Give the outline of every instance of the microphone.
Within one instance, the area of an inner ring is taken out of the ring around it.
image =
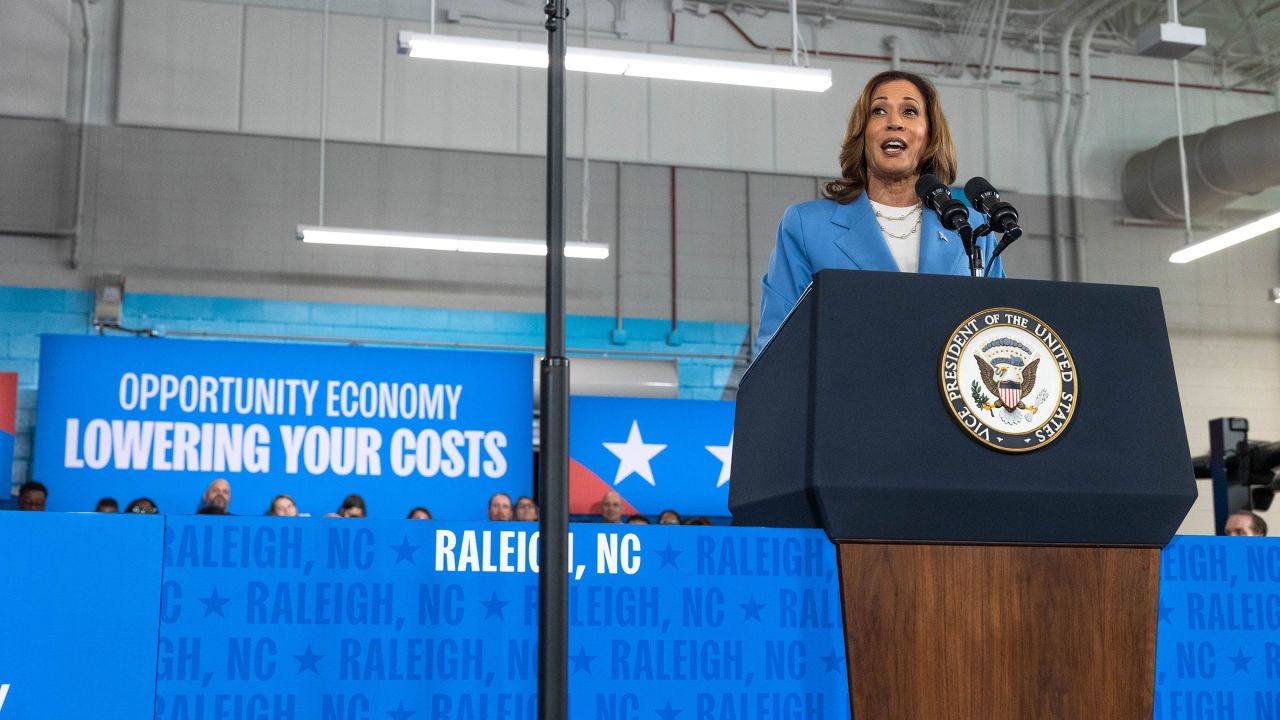
[[[1010,204],[1001,200],[999,193],[985,178],[976,175],[966,183],[964,191],[973,206],[988,217],[990,226],[1001,233],[1002,237],[994,249],[988,262],[987,271],[997,258],[1007,247],[1020,238],[1023,232],[1018,223],[1019,218],[1016,209]]]
[[[950,189],[935,176],[931,174],[925,174],[918,179],[915,189],[917,195],[925,206],[935,211],[939,216],[943,227],[953,231],[972,231],[968,221],[968,212],[963,203],[951,197]],[[970,233],[964,232],[962,237]]]
[[[967,181],[964,190],[965,194],[975,209],[988,216],[992,228],[1004,235],[1016,232],[1017,236],[1021,236],[1021,230],[1018,224],[1019,217],[1016,209],[1010,204],[1001,200],[999,193],[985,178],[978,176]]]
[[[969,261],[971,277],[980,277],[985,275],[981,248],[975,241],[974,232],[968,221],[968,209],[964,204],[951,196],[949,187],[933,174],[924,174],[918,180],[914,189],[924,205],[937,213],[943,226],[959,234]]]

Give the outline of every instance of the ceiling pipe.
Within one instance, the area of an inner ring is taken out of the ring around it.
[[[1280,184],[1280,118],[1280,111],[1241,120],[1183,137],[1186,149],[1191,213],[1196,215],[1218,211],[1240,197],[1255,194]],[[1180,221],[1184,218],[1177,137],[1171,137],[1155,146],[1134,155],[1126,162],[1122,176],[1122,192],[1126,207],[1135,217],[1166,221]]]
[[[1081,40],[1080,53],[1080,105],[1072,135],[1067,166],[1069,189],[1068,207],[1071,214],[1072,240],[1074,252],[1076,282],[1085,282],[1087,277],[1086,254],[1086,236],[1084,229],[1082,165],[1082,146],[1091,106],[1091,70],[1090,61],[1094,34],[1102,22],[1135,1],[1124,0],[1103,10],[1091,20]]]
[[[752,48],[790,54],[791,47],[772,46],[756,41],[726,10],[712,9],[709,13],[720,17],[729,24],[742,39]],[[813,53],[815,57],[827,57],[878,62],[893,62],[895,56],[825,50]],[[1171,81],[1111,75],[1095,74],[1093,80],[1166,87],[1172,87]],[[1056,76],[1060,74],[1058,70],[1049,70],[1044,68],[1006,65],[992,66],[993,71],[1039,76]],[[902,57],[898,55],[899,64],[910,64],[928,66],[934,69],[946,61],[935,58],[924,58]],[[1276,93],[1272,88],[1260,89],[1237,87],[1229,87],[1224,91],[1243,94],[1269,96]],[[1219,85],[1181,83],[1181,88],[1223,92],[1224,88]],[[977,63],[970,63],[964,67],[977,72],[982,67]]]
[[[1080,22],[1079,17],[1065,29],[1060,45],[1058,113],[1048,159],[1048,195],[1049,227],[1054,258],[1054,279],[1059,280],[1066,280],[1066,251],[1058,208],[1059,184],[1059,170],[1062,164],[1063,143],[1065,139],[1071,104],[1071,89],[1070,48],[1074,33]]]
[[[1069,197],[1070,190],[1065,183],[1059,183],[1065,164],[1065,143],[1072,102],[1070,52],[1075,32],[1083,21],[1108,4],[1112,0],[1096,0],[1085,8],[1065,30],[1059,48],[1059,103],[1053,138],[1049,153],[1048,164],[1049,196],[1049,224],[1054,256],[1054,275],[1057,280],[1067,280],[1067,259],[1066,236],[1074,234],[1070,231],[1064,232],[1065,219],[1059,211],[1059,198],[1065,195]]]
[[[81,10],[84,46],[84,62],[81,101],[81,110],[80,125],[78,132],[78,151],[75,214],[74,226],[70,235],[71,243],[68,264],[71,269],[78,269],[80,265],[80,242],[84,226],[84,217],[87,151],[87,131],[89,120],[89,107],[93,61],[93,35],[87,6],[92,0],[79,0],[78,4]]]

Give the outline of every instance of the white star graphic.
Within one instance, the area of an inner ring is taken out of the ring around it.
[[[602,443],[609,451],[619,458],[620,462],[613,484],[617,485],[633,473],[637,474],[652,486],[656,486],[649,461],[668,446],[664,444],[647,444],[643,442],[638,426],[638,421],[633,421],[626,443]]]
[[[730,475],[733,441],[733,433],[727,446],[704,446],[706,450],[712,454],[722,462],[722,466],[716,487],[719,488],[726,484],[730,479]]]

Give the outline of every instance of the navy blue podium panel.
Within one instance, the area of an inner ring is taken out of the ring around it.
[[[742,379],[738,393],[730,506],[737,524],[824,527],[831,539],[906,542],[1065,544],[1161,546],[1171,538],[1197,496],[1160,295],[1156,288],[858,271],[817,272],[813,284]],[[1025,437],[1027,452],[1006,452],[982,443],[957,420],[943,393],[946,360],[982,328],[1028,319],[1038,319],[1025,328],[1052,338],[1061,355],[1043,353],[1044,367],[1070,367],[1074,391],[1060,395],[1060,416]]]
[[[156,718],[222,717],[373,718],[534,718],[536,706],[537,575],[533,574],[535,523],[446,524],[429,522],[169,517],[165,538]],[[842,717],[849,713],[833,548],[818,532],[694,530],[686,527],[574,525],[570,601],[570,708],[573,718],[666,718]]]
[[[150,718],[155,697],[162,518],[155,516],[81,515],[29,512],[1,512],[0,521],[0,597],[0,718],[40,720],[67,718]]]
[[[497,492],[528,496],[532,489],[531,356],[516,353],[43,335],[33,476],[50,486],[49,510],[90,511],[101,496],[114,496],[123,504],[142,495],[152,498],[166,513],[194,513],[207,482],[220,477],[232,484],[232,513],[263,515],[277,493],[291,494],[300,512],[317,516],[336,511],[348,493],[362,494],[370,517],[404,518],[413,506],[428,506],[438,518],[484,520],[489,497]]]
[[[1162,551],[1155,709],[1154,720],[1280,720],[1280,540],[1264,538],[1222,538],[1178,536]]]

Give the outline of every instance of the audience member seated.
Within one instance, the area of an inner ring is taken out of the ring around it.
[[[228,481],[222,478],[217,478],[210,483],[203,496],[197,514],[208,515],[228,515],[231,498],[231,490]]]
[[[491,521],[510,521],[513,517],[511,500],[509,495],[503,492],[499,492],[490,497],[488,508],[488,519]]]
[[[116,500],[110,497],[105,497],[99,500],[95,508],[95,512],[102,513],[119,513],[119,506]]]
[[[355,493],[347,495],[335,516],[345,518],[363,518],[367,517],[367,510],[365,502],[361,496]]]
[[[1247,510],[1237,510],[1228,517],[1225,527],[1225,535],[1232,536],[1267,536],[1267,525],[1264,519],[1254,513]]]
[[[516,500],[514,515],[514,519],[518,521],[539,521],[539,510],[537,504],[530,498],[526,496],[522,496]]]
[[[432,516],[430,512],[426,507],[418,506],[409,511],[407,519],[416,520],[431,520]]]
[[[125,514],[156,514],[159,512],[158,507],[151,499],[144,497],[132,500],[126,507]]]
[[[297,517],[299,514],[295,503],[289,494],[280,494],[273,499],[266,513],[267,516],[288,517]]]
[[[44,511],[46,506],[48,491],[45,485],[37,481],[32,480],[22,484],[19,490],[18,499],[18,510],[23,511]]]
[[[708,526],[712,525],[711,521],[705,516],[701,516],[686,520],[682,524],[690,526]]]
[[[613,490],[609,490],[604,496],[601,502],[601,522],[606,523],[621,523],[622,519],[623,501],[619,493]]]
[[[638,515],[633,515],[628,518],[627,524],[643,524],[647,525],[651,523],[646,516],[637,514]]]
[[[676,511],[668,509],[663,511],[658,517],[657,523],[661,525],[679,525],[683,523],[680,516]]]

